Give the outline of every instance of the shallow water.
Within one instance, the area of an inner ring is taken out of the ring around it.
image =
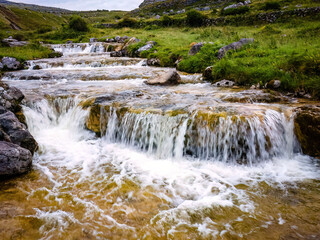
[[[39,60],[45,69],[39,71],[29,70],[7,74],[4,79],[10,85],[19,87],[26,95],[24,110],[29,129],[39,143],[39,149],[34,158],[32,172],[0,184],[0,239],[320,239],[320,205],[319,199],[320,169],[316,161],[302,154],[293,132],[292,109],[301,103],[291,99],[276,103],[261,103],[260,99],[263,92],[248,90],[219,89],[201,81],[199,75],[183,75],[183,80],[190,83],[172,87],[151,87],[144,84],[144,80],[162,73],[168,69],[143,67],[139,61],[123,59],[109,59],[107,52],[89,53],[87,46],[77,50],[67,49],[68,55],[56,61],[63,62],[57,66],[50,60]],[[83,101],[101,97],[100,128],[104,130],[101,139],[85,128],[91,108],[83,108]],[[103,61],[103,66],[78,63],[87,57],[94,62]],[[226,100],[230,98],[245,99],[235,103]],[[23,80],[26,75],[30,80]]]

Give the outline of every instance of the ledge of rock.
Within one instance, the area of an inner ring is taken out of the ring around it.
[[[295,126],[295,132],[298,139],[301,145],[302,150],[304,154],[311,155],[309,156],[320,158],[320,106],[309,105],[307,106],[300,107],[296,109]]]
[[[22,174],[30,170],[32,162],[32,155],[30,151],[15,144],[8,142],[0,141],[0,178],[9,177],[15,175]]]
[[[181,78],[177,71],[173,70],[162,75],[152,79],[146,81],[145,83],[149,85],[176,85],[180,83],[181,82]]]
[[[37,143],[24,124],[23,125],[24,117],[20,104],[24,97],[24,96],[20,90],[14,87],[8,87],[7,85],[0,82],[0,177],[4,178],[24,173],[29,170],[32,162],[32,156],[38,147]]]

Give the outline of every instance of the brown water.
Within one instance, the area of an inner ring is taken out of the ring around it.
[[[144,80],[167,71],[167,69],[146,67],[137,59],[111,59],[102,49],[90,47],[64,48],[67,56],[54,60],[40,60],[34,63],[42,66],[42,71],[28,70],[8,74],[4,79],[10,85],[19,87],[26,95],[24,110],[30,130],[38,142],[40,147],[34,158],[33,170],[26,175],[0,183],[0,239],[255,239],[320,239],[320,206],[320,171],[316,161],[301,154],[293,132],[292,109],[302,103],[281,96],[274,104],[274,97],[261,91],[237,89],[219,89],[201,81],[199,75],[183,75],[184,84],[172,87],[145,86]],[[105,130],[104,137],[98,138],[84,127],[91,109],[84,107],[84,102],[94,102],[100,103],[100,127]]]

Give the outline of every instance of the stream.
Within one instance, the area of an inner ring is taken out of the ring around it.
[[[19,88],[25,95],[23,110],[29,130],[39,144],[39,150],[34,156],[32,172],[0,184],[0,239],[253,239],[320,239],[320,169],[317,161],[301,153],[300,147],[294,133],[293,109],[305,103],[283,96],[275,96],[262,90],[218,88],[201,80],[201,75],[180,73],[183,84],[175,86],[148,86],[144,81],[170,70],[145,66],[145,60],[136,58],[111,58],[101,43],[85,44],[53,45],[54,50],[63,52],[64,57],[52,59],[42,59],[29,62],[30,69],[5,74],[3,81],[11,86]],[[41,70],[33,70],[36,65]]]

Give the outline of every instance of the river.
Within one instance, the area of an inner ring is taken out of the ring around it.
[[[1,183],[0,190],[0,239],[253,239],[320,239],[320,168],[315,160],[302,154],[294,132],[293,109],[304,103],[285,97],[273,102],[273,96],[261,90],[217,88],[200,80],[201,76],[181,73],[183,84],[175,86],[149,86],[143,82],[169,69],[144,66],[144,60],[132,58],[111,58],[102,44],[53,45],[55,49],[64,53],[62,58],[37,60],[30,63],[30,69],[6,74],[3,81],[22,90],[26,97],[23,108],[29,130],[39,144],[39,149],[34,158],[32,171],[26,175]],[[88,119],[98,119],[98,123],[93,121],[91,130],[96,131],[101,137],[89,130]],[[98,107],[97,113],[92,110],[94,106]],[[32,70],[37,65],[42,69]]]

